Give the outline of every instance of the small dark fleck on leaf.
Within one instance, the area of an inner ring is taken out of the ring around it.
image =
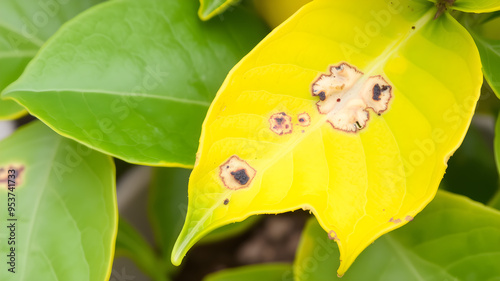
[[[229,201],[230,200],[226,198],[224,201],[224,205],[228,205]]]
[[[342,100],[339,98],[338,97],[337,102],[340,102]]]
[[[373,88],[373,95],[372,99],[376,101],[380,101],[382,99],[380,98],[381,92],[381,86],[380,88],[379,84],[376,84]]]
[[[413,31],[415,28],[415,26],[412,26]]]
[[[226,168],[229,168],[231,166],[227,165]]]
[[[286,116],[286,113],[285,112],[281,112],[281,115]]]
[[[323,91],[322,90],[319,94],[319,97],[321,101],[324,101],[326,98],[325,92]]]
[[[238,184],[244,185],[248,182],[249,178],[247,174],[245,169],[241,169],[234,172],[231,172],[231,175],[233,175],[235,180],[236,180],[240,183]]]
[[[305,121],[304,118],[300,118],[299,121],[300,122],[304,122]]]

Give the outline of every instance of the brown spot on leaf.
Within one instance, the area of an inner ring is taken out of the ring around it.
[[[369,120],[369,114],[368,109],[372,109],[377,115],[387,110],[389,102],[392,97],[392,88],[382,76],[378,75],[365,78],[363,77],[364,73],[360,71],[355,67],[347,63],[340,63],[329,68],[330,74],[322,74],[313,82],[311,90],[313,96],[319,96],[320,101],[316,102],[318,113],[327,115],[327,121],[336,129],[347,132],[356,132],[364,128]]]
[[[272,131],[279,135],[288,134],[292,133],[293,129],[290,116],[283,112],[275,114],[273,114],[269,119],[270,127],[271,131]]]
[[[414,218],[413,217],[408,215],[408,216],[405,217],[405,220],[408,221],[408,222],[413,220]]]
[[[393,220],[395,219],[391,217],[389,221],[390,222],[392,222],[396,224],[399,223],[401,223],[401,219],[399,219]]]
[[[247,162],[241,159],[237,156],[233,155],[225,162],[219,166],[220,170],[219,176],[222,182],[227,189],[235,190],[243,188],[248,187],[255,176],[256,172]]]
[[[311,122],[311,119],[308,113],[305,112],[298,115],[298,117],[299,125],[305,127],[309,126]]]
[[[335,231],[331,230],[328,233],[328,237],[330,240],[339,241],[339,240]]]
[[[225,204],[223,205],[228,205],[229,201],[230,200],[226,198],[223,203]]]
[[[20,186],[23,182],[24,180],[24,174],[25,166],[21,164],[11,164],[7,166],[4,166],[0,167],[0,189],[8,189],[10,183],[10,185],[15,187],[16,188]]]

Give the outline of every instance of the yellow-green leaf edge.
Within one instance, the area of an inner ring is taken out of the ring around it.
[[[198,15],[201,20],[205,21],[209,20],[215,16],[220,14],[222,13],[232,5],[240,1],[241,0],[226,0],[221,4],[215,8],[211,7],[207,7],[207,0],[200,0],[200,7],[198,11]]]

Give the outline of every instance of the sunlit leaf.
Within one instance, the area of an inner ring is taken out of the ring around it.
[[[447,13],[435,20],[436,8],[431,2],[397,1],[368,1],[362,5],[354,1],[317,0],[306,5],[284,24],[277,28],[240,62],[229,74],[212,105],[204,122],[198,155],[199,159],[191,175],[189,185],[189,208],[185,224],[172,253],[173,264],[179,264],[188,249],[198,240],[214,228],[260,213],[279,213],[301,208],[314,213],[325,231],[339,244],[342,263],[338,271],[341,276],[361,251],[379,236],[405,224],[431,201],[443,176],[447,160],[463,139],[470,122],[482,83],[479,55],[470,34]]]
[[[20,76],[28,62],[32,59],[42,45],[62,24],[82,11],[102,1],[99,0],[69,1],[49,1],[27,0],[2,0],[0,3],[0,92],[8,85],[14,81]],[[24,108],[11,100],[4,100],[0,99],[0,119],[11,119],[19,117],[25,113]]]
[[[166,281],[165,263],[159,259],[149,243],[139,234],[135,228],[122,218],[121,217],[118,226],[118,232],[116,240],[116,257],[125,256],[133,260],[138,267],[145,273],[156,281]]]
[[[500,97],[500,18],[500,13],[496,13],[493,15],[489,14],[485,15],[468,15],[465,21],[465,24],[476,43],[480,53],[484,76],[488,82],[488,83],[499,99]]]
[[[0,280],[31,281],[67,280],[78,281],[104,281],[109,280],[114,251],[117,226],[117,214],[114,165],[111,158],[66,138],[59,136],[42,123],[37,121],[22,128],[9,137],[0,142],[0,201],[5,204],[0,216],[4,224],[0,233],[0,251],[3,257],[2,271],[0,269]],[[15,170],[15,189],[9,191],[8,183],[8,170]],[[7,258],[13,251],[15,256],[13,264],[7,265]],[[7,202],[14,203],[12,213],[7,212]],[[16,225],[8,231],[6,226],[11,223]],[[15,273],[7,271],[11,266],[15,268]]]
[[[4,91],[3,95],[14,99],[25,106],[30,112],[62,135],[75,139],[96,149],[133,163],[170,166],[192,166],[201,129],[200,125],[216,92],[228,70],[266,34],[267,29],[257,16],[243,9],[238,9],[229,14],[222,20],[216,19],[210,22],[201,22],[196,14],[197,1],[133,0],[117,0],[101,4],[85,12],[62,27],[33,60],[19,79]]]
[[[445,192],[439,192],[433,202],[408,225],[378,239],[363,252],[355,262],[345,276],[341,278],[335,278],[335,269],[339,264],[337,246],[327,238],[321,227],[314,218],[309,221],[302,237],[294,265],[295,281],[330,281],[334,280],[349,281],[393,281],[452,280],[456,281],[481,280],[497,280],[500,276],[500,268],[498,264],[500,257],[500,212],[487,207],[464,197]]]
[[[204,281],[236,281],[234,280],[243,281],[293,281],[292,266],[289,264],[263,264],[261,265],[253,265],[236,268],[227,269],[209,275],[202,280]]]
[[[227,9],[233,5],[235,5],[241,0],[200,0],[200,7],[198,11],[198,15],[200,19],[204,20],[208,20],[215,16],[220,14],[227,10]]]

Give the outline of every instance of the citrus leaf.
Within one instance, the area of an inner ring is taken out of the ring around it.
[[[241,0],[200,0],[200,7],[198,11],[198,15],[200,19],[205,20],[205,21],[210,19],[217,15],[221,14],[233,5],[235,5]]]
[[[30,113],[42,120],[59,133],[96,149],[133,163],[170,166],[192,166],[195,160],[195,153],[201,129],[200,125],[217,89],[230,68],[266,33],[267,29],[257,16],[242,9],[232,12],[222,20],[202,23],[196,15],[196,1],[135,0],[119,0],[104,3],[86,11],[62,27],[31,62],[21,77],[4,91],[3,95],[14,99],[26,107]]]
[[[28,62],[32,59],[42,45],[62,24],[80,12],[102,1],[99,0],[71,1],[48,1],[26,0],[2,0],[0,6],[0,92],[7,86],[14,81],[20,76]],[[21,116],[26,113],[25,109],[12,100],[4,100],[0,99],[0,119],[13,119]]]
[[[223,270],[209,275],[202,280],[205,281],[232,281],[236,280],[241,281],[253,281],[257,280],[262,281],[293,281],[292,266],[289,264],[263,264],[261,265],[253,265],[234,268]]]
[[[188,249],[206,233],[229,222],[240,221],[253,214],[284,212],[300,208],[312,211],[322,226],[339,245],[342,263],[338,271],[341,276],[363,249],[379,236],[405,224],[431,201],[443,176],[447,160],[460,144],[470,123],[482,83],[479,55],[470,34],[447,13],[435,20],[436,8],[432,3],[407,1],[369,1],[361,7],[357,2],[318,0],[308,4],[269,35],[232,70],[215,98],[204,122],[198,155],[199,159],[191,175],[189,185],[189,207],[185,224],[172,253],[172,263],[179,264]]]
[[[126,256],[134,261],[137,266],[145,273],[156,281],[166,281],[166,273],[162,269],[165,263],[161,261],[149,244],[137,230],[125,220],[121,216],[118,226],[118,232],[116,240],[116,256]]]
[[[15,253],[15,262],[7,267],[15,267],[15,273],[9,272],[4,263],[0,272],[0,280],[30,281],[35,280],[46,281],[50,280],[101,281],[108,280],[110,276],[117,228],[117,211],[115,185],[115,169],[111,158],[73,141],[62,137],[53,132],[41,122],[37,121],[18,130],[14,134],[0,142],[0,201],[14,203],[12,213],[6,209],[2,210],[0,217],[3,222],[16,224],[10,230],[3,226],[0,232],[0,251],[3,255]],[[15,189],[9,190],[7,186],[8,170],[15,170]],[[13,218],[17,221],[6,221]]]
[[[500,36],[498,32],[500,28],[500,13],[496,13],[493,15],[489,14],[485,15],[468,15],[464,22],[470,33],[473,37],[480,53],[484,76],[490,86],[497,96],[500,98]]]
[[[472,13],[485,13],[492,12],[500,10],[500,1],[496,0],[456,0],[451,7],[455,10]],[[441,0],[445,2],[450,0]]]
[[[446,192],[439,192],[433,202],[408,225],[378,239],[362,253],[345,276],[338,280],[354,281],[377,280],[383,281],[418,280],[497,280],[500,275],[498,264],[500,257],[500,229],[496,226],[500,225],[500,212],[473,201],[465,197]],[[294,274],[297,281],[330,281],[335,279],[335,266],[339,264],[337,246],[327,238],[317,221],[313,218],[308,223],[303,233],[294,265]]]

